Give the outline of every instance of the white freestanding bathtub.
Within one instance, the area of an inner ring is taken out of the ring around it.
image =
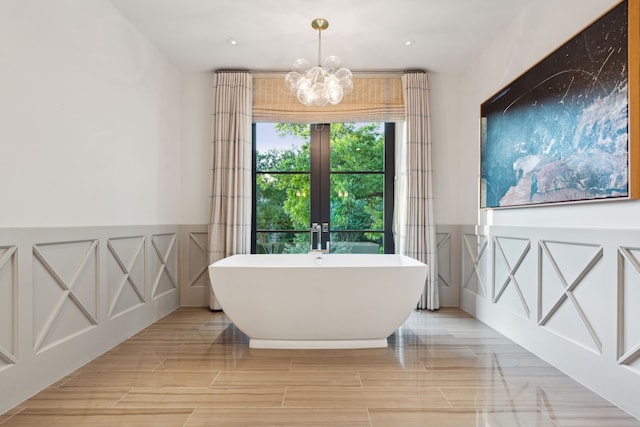
[[[252,255],[236,255],[217,261],[209,266],[212,288],[223,310],[236,326],[250,338],[250,348],[366,348],[387,346],[387,339],[408,317],[417,304],[426,281],[427,265],[403,255],[308,253],[304,254]]]

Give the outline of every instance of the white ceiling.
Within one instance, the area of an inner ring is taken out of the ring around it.
[[[295,59],[304,57],[313,64],[317,61],[318,33],[310,27],[313,18],[326,18],[330,27],[322,33],[322,55],[338,55],[346,67],[357,71],[420,69],[431,72],[453,72],[462,70],[477,56],[484,46],[497,36],[532,0],[168,0],[110,0],[116,7],[182,71],[200,71],[221,69],[288,70]],[[228,38],[234,38],[239,42],[235,47],[227,43]],[[414,46],[406,47],[404,42],[410,39],[415,41]]]

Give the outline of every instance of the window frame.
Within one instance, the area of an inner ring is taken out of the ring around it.
[[[372,174],[383,175],[383,215],[384,219],[383,230],[329,230],[327,234],[334,232],[377,232],[383,234],[383,253],[392,254],[395,250],[393,231],[395,164],[395,122],[384,122],[384,159],[382,172],[372,171],[340,171],[332,172],[330,162],[330,129],[331,123],[317,124],[308,124],[311,128],[310,143],[310,158],[311,162],[309,171],[269,171],[261,172],[257,171],[257,129],[255,121],[252,125],[252,185],[251,240],[251,254],[257,253],[257,235],[264,232],[303,233],[309,232],[309,229],[299,230],[257,230],[257,176],[262,173],[283,174],[308,174],[310,178],[310,228],[312,223],[330,223],[331,208],[330,203],[330,180],[332,174]],[[319,136],[314,140],[314,127],[320,130]],[[312,195],[318,194],[318,200],[314,201]]]

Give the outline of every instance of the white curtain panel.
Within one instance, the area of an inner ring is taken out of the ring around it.
[[[418,305],[420,309],[436,310],[440,307],[438,290],[437,251],[433,205],[430,122],[428,76],[422,72],[410,72],[402,76],[405,105],[405,121],[401,127],[401,136],[395,140],[400,142],[396,147],[396,175],[394,229],[396,252],[412,257],[428,265],[428,275],[424,290]]]
[[[215,74],[212,126],[211,174],[211,212],[208,230],[209,244],[209,263],[236,254],[250,253],[252,190],[252,77],[249,72],[219,72]],[[210,308],[216,310],[222,309],[211,290]]]

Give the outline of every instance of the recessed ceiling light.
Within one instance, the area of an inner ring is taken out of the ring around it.
[[[230,39],[229,37],[226,41],[229,45],[234,46],[238,45],[238,40],[232,37]]]
[[[415,40],[413,39],[408,39],[404,41],[404,45],[407,46],[411,46],[415,44]]]

